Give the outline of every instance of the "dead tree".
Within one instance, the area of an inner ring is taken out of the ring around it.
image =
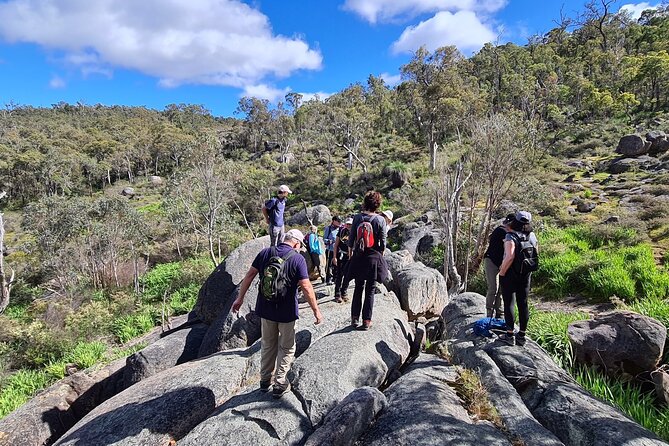
[[[5,232],[3,214],[0,212],[0,314],[3,313],[10,303],[10,296],[15,277],[15,272],[12,268],[9,278],[8,277],[4,261],[4,255],[5,249],[4,242]],[[6,196],[6,192],[0,192],[0,200]]]

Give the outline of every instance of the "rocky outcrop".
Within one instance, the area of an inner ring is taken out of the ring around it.
[[[360,440],[360,444],[373,446],[400,445],[428,445],[451,444],[473,445],[477,444],[496,445],[512,445],[502,432],[489,423],[473,421],[471,417],[463,407],[460,399],[449,383],[454,384],[458,376],[454,367],[448,366],[446,362],[432,355],[425,355],[411,365],[405,374],[389,387],[385,393],[388,400],[388,408],[382,412],[375,424]]]
[[[620,140],[616,149],[616,152],[629,157],[634,157],[647,154],[651,145],[645,141],[640,135],[634,134],[630,135],[623,136]]]
[[[657,131],[651,131],[646,133],[645,137],[647,142],[650,142],[649,155],[656,155],[664,153],[669,150],[669,141],[665,132],[655,130]]]
[[[75,424],[77,420],[84,416],[99,404],[108,399],[123,389],[123,379],[125,363],[125,357],[99,369],[92,369],[79,372],[60,381],[46,389],[15,411],[0,420],[0,446],[34,446],[51,444]]]
[[[311,432],[311,425],[299,401],[294,394],[289,392],[280,399],[273,398],[265,392],[255,388],[239,395],[233,396],[221,406],[207,419],[196,427],[178,443],[180,446],[225,445],[235,446],[240,445],[267,446],[280,445],[296,445]]]
[[[635,376],[640,373],[654,371],[663,355],[667,330],[663,324],[652,318],[628,311],[615,311],[598,315],[594,319],[574,322],[569,325],[568,332],[576,360],[581,364],[601,367],[606,373],[613,376],[622,373],[626,373]]]
[[[415,262],[408,265],[393,274],[394,288],[397,291],[402,309],[409,312],[410,316],[413,317],[420,315],[439,315],[448,301],[448,291],[446,282],[444,278],[437,270],[427,267],[419,262]]]
[[[306,213],[304,208],[288,219],[286,223],[290,226],[305,226],[312,223],[317,226],[325,225],[330,223],[332,219],[332,215],[328,207],[322,204],[306,208]],[[306,218],[308,214],[309,218]],[[311,223],[309,220],[310,217]]]
[[[206,324],[198,324],[191,327],[179,330],[161,339],[128,357],[126,363],[124,380],[127,388],[132,385],[157,373],[182,363],[187,362],[198,357],[198,352],[204,336],[208,328]]]
[[[385,395],[373,387],[363,387],[353,391],[340,402],[325,418],[322,426],[317,429],[306,441],[305,446],[352,446],[361,435],[367,431],[374,421],[378,413],[386,408],[387,402]]]
[[[396,220],[393,226],[388,232],[388,238],[392,243],[400,245],[400,250],[406,250],[414,257],[417,253],[422,240],[422,246],[423,250],[428,249],[431,245],[432,241],[439,240],[441,234],[431,219],[430,215],[427,214],[413,221],[406,221],[403,219]]]
[[[154,175],[150,176],[149,176],[148,180],[149,184],[155,187],[162,186],[164,182],[162,177]]]
[[[260,337],[260,323],[254,312],[258,290],[258,277],[255,278],[246,295],[244,303],[238,313],[231,313],[231,307],[238,294],[240,284],[256,256],[261,250],[269,246],[269,235],[245,243],[232,252],[210,275],[200,290],[193,312],[199,319],[211,325],[204,338],[200,347],[199,356],[203,357],[226,349],[247,347]]]
[[[608,167],[608,171],[613,174],[617,174],[640,169],[644,169],[648,170],[653,169],[660,165],[660,161],[656,158],[645,155],[634,158],[627,158],[617,159],[611,162]]]
[[[594,397],[583,389],[563,370],[556,365],[547,353],[530,339],[524,347],[512,346],[475,336],[472,331],[472,324],[485,314],[485,298],[475,293],[466,293],[452,298],[444,312],[446,338],[450,338],[449,349],[455,362],[463,364],[470,368],[480,370],[483,382],[490,393],[490,399],[498,410],[509,432],[528,444],[560,444],[555,437],[567,445],[587,445],[600,446],[617,444],[652,445],[666,444],[649,431],[632,421],[618,410]]]
[[[296,360],[291,371],[293,390],[304,404],[308,416],[313,425],[319,424],[327,413],[356,388],[364,386],[378,387],[394,376],[409,355],[409,344],[410,330],[405,313],[400,310],[396,303],[396,299],[391,293],[387,295],[377,295],[374,310],[373,328],[368,331],[358,331],[349,326],[334,332],[312,344],[306,352]]]

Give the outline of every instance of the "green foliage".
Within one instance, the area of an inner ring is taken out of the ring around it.
[[[579,292],[597,300],[606,300],[614,296],[627,301],[656,297],[661,298],[669,296],[669,274],[656,265],[651,247],[644,243],[637,244],[637,239],[634,231],[623,228],[589,228],[581,226],[564,229],[549,228],[540,232],[541,257],[539,270],[534,277],[544,293],[556,297],[561,297],[570,292]]]
[[[3,381],[0,391],[0,419],[26,402],[36,393],[48,385],[50,381],[48,375],[44,371],[26,370],[20,370]]]
[[[572,322],[590,318],[586,313],[561,313],[539,312],[532,309],[528,326],[528,332],[534,340],[548,352],[558,365],[568,370],[574,366],[573,351],[567,333],[567,327]]]
[[[179,279],[183,266],[181,262],[171,262],[157,265],[146,273],[141,280],[144,290],[143,296],[145,301],[153,302],[162,300],[164,294],[172,288],[174,283]]]
[[[170,295],[169,299],[170,315],[176,315],[183,314],[191,311],[197,300],[200,284],[196,283],[193,283],[188,286],[179,289]]]
[[[148,332],[155,326],[157,313],[150,306],[138,313],[120,317],[116,319],[112,322],[112,331],[119,343],[126,343],[132,339]]]

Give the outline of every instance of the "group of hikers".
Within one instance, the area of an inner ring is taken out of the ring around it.
[[[268,226],[270,246],[259,252],[241,283],[238,296],[232,305],[232,312],[238,312],[255,277],[260,274],[255,312],[261,320],[261,368],[260,390],[271,391],[276,398],[291,390],[287,375],[295,353],[295,323],[299,316],[298,289],[302,292],[313,313],[317,325],[323,320],[310,278],[306,260],[298,251],[305,247],[318,274],[324,284],[334,285],[334,298],[337,303],[348,302],[348,290],[350,282],[355,282],[351,305],[351,327],[360,330],[369,330],[372,325],[375,289],[375,284],[385,282],[388,277],[388,268],[384,255],[388,232],[394,215],[391,210],[380,211],[383,197],[376,191],[368,191],[364,197],[362,211],[343,220],[336,215],[324,231],[324,250],[321,245],[317,227],[312,225],[306,236],[298,229],[285,230],[284,213],[287,199],[292,192],[287,185],[280,185],[276,195],[264,204],[262,213]],[[507,331],[499,338],[508,343],[523,344],[528,317],[527,302],[531,271],[517,271],[514,256],[532,246],[536,249],[537,243],[531,227],[531,214],[521,211],[506,218],[501,226],[493,231],[485,261],[489,287],[487,303],[489,316],[501,317],[500,294],[504,303],[504,315]],[[514,336],[514,317],[513,313],[514,293],[518,304],[520,319],[520,331]],[[324,274],[320,259],[321,254],[325,254]]]

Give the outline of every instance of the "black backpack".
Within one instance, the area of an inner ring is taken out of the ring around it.
[[[511,233],[516,245],[514,260],[512,266],[514,272],[519,275],[525,275],[538,270],[539,262],[538,252],[535,245],[530,240],[529,234],[525,234]]]
[[[268,301],[277,303],[284,300],[286,296],[288,287],[288,279],[286,275],[284,266],[290,258],[297,254],[296,250],[291,249],[284,257],[278,256],[276,247],[271,247],[271,256],[267,265],[263,268],[260,283],[260,295]]]

